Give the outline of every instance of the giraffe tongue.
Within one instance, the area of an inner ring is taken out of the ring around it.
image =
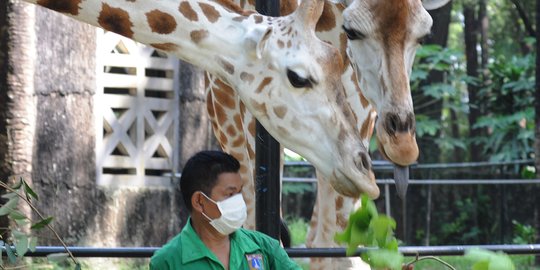
[[[402,199],[406,199],[405,198],[407,191],[409,176],[409,171],[407,166],[403,166],[396,164],[394,164],[394,178],[398,196]]]

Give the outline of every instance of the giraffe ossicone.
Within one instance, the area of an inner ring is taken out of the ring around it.
[[[315,27],[324,5],[324,0],[304,0],[295,12],[288,16],[274,18],[255,14],[245,15],[232,12],[215,2],[203,0],[148,1],[100,0],[25,0],[61,12],[78,20],[121,34],[134,40],[157,48],[202,68],[222,79],[234,88],[246,107],[272,135],[285,146],[307,158],[319,170],[338,192],[350,196],[357,196],[362,192],[376,198],[379,193],[370,164],[368,151],[356,133],[354,114],[345,99],[341,77],[343,66],[338,50],[315,37]]]

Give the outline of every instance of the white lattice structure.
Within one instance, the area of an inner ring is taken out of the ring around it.
[[[101,185],[114,186],[170,186],[170,178],[162,175],[176,171],[178,150],[174,146],[177,139],[179,114],[178,87],[179,60],[173,57],[170,58],[150,47],[145,46],[113,33],[99,30],[97,46],[97,89],[95,98],[97,183]]]

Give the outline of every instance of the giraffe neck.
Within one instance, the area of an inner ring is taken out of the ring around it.
[[[247,62],[246,47],[257,43],[257,39],[252,42],[245,42],[252,38],[256,38],[260,32],[267,31],[269,27],[263,24],[263,17],[255,14],[247,17],[239,14],[231,12],[215,2],[202,0],[161,1],[89,0],[84,1],[52,0],[24,0],[67,15],[75,19],[119,34],[144,44],[157,48],[208,71],[226,80],[230,77],[241,61]]]

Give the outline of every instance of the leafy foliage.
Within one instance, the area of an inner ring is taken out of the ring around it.
[[[50,225],[54,217],[44,217],[31,202],[39,200],[37,193],[32,189],[28,183],[21,178],[12,188],[3,182],[0,182],[0,186],[7,191],[1,197],[7,200],[0,208],[0,216],[6,216],[16,224],[2,234],[8,232],[9,238],[0,240],[0,246],[4,247],[10,264],[16,264],[30,249],[33,253],[36,249],[38,238],[33,233],[42,229],[47,228],[53,231],[58,238],[58,235]],[[51,254],[47,256],[50,262],[55,262],[64,261],[70,257],[75,264],[75,270],[81,269],[80,264],[76,261],[63,242],[59,237],[58,239],[63,243],[66,248],[67,253]],[[38,221],[34,222],[29,218],[19,209],[21,200],[25,202],[40,218]],[[3,265],[3,261],[0,259],[0,269],[6,269]],[[28,225],[30,229],[29,233],[25,232]]]
[[[466,251],[465,259],[466,258],[473,262],[472,269],[475,270],[515,270],[515,266],[509,256],[503,253],[490,251],[486,250],[476,249],[471,249]]]
[[[378,214],[375,204],[364,194],[361,199],[361,207],[350,215],[348,225],[344,232],[336,234],[335,239],[337,243],[347,243],[348,247],[346,252],[349,256],[353,254],[358,246],[376,247],[380,248],[367,251],[362,256],[364,261],[368,262],[371,266],[377,269],[385,268],[392,269],[401,269],[404,259],[403,255],[398,252],[398,243],[393,231],[396,226],[395,220],[387,216]]]
[[[410,263],[404,264],[404,257],[398,250],[398,241],[394,236],[394,230],[396,226],[395,220],[390,217],[379,214],[375,205],[365,194],[361,198],[361,207],[351,214],[345,232],[335,234],[335,242],[347,244],[346,255],[350,256],[354,254],[358,246],[377,247],[377,249],[369,249],[362,255],[362,259],[375,269],[388,269],[392,270],[407,269],[412,269],[412,265],[417,262],[428,259],[435,260],[451,269],[455,269],[451,265],[436,257],[418,257]],[[473,262],[471,270],[515,270],[515,266],[509,256],[504,253],[478,249],[471,249],[466,251],[465,258]]]

